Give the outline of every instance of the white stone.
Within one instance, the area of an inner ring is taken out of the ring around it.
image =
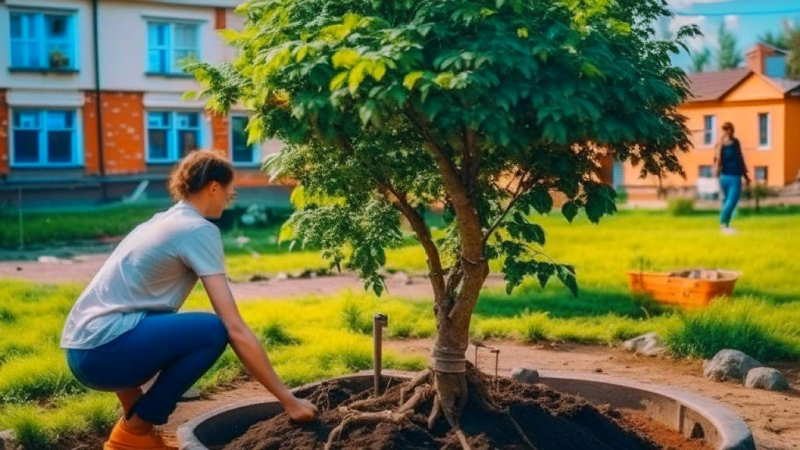
[[[790,387],[788,382],[781,372],[773,368],[763,367],[758,367],[750,370],[747,374],[745,382],[745,386],[749,388],[755,388],[775,391],[788,390]]]
[[[622,345],[627,351],[634,352],[635,354],[654,357],[666,354],[667,350],[657,333],[651,332],[626,341]]]
[[[760,362],[740,351],[729,349],[725,349],[720,351],[710,360],[704,362],[704,377],[717,381],[734,380],[742,382],[751,369],[762,366]]]
[[[23,450],[17,439],[14,431],[10,429],[4,431],[0,431],[0,450]]]
[[[512,374],[512,378],[518,381],[531,384],[539,382],[539,372],[535,369],[523,367],[518,367],[513,369]]]

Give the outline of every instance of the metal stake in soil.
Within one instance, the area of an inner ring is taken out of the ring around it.
[[[388,318],[385,314],[375,313],[373,317],[374,356],[374,389],[376,397],[380,395],[381,391],[380,387],[382,363],[382,328],[388,326]]]

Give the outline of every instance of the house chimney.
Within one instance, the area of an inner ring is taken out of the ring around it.
[[[774,50],[770,47],[764,45],[758,42],[751,50],[746,53],[746,59],[747,67],[754,72],[761,74],[765,73],[766,58],[774,54]]]

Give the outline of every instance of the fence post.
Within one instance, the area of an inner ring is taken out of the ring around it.
[[[22,187],[18,187],[18,210],[19,232],[19,236],[20,250],[24,249],[24,235],[23,224],[22,201]]]

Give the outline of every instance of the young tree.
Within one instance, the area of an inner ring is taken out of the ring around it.
[[[691,72],[696,73],[700,73],[704,71],[707,66],[711,63],[711,51],[708,47],[704,47],[702,50],[692,53],[690,57],[691,59],[691,64],[690,68]]]
[[[767,31],[766,33],[762,34],[757,37],[758,41],[772,46],[785,51],[789,51],[791,47],[790,43],[792,34],[796,29],[798,27],[793,26],[791,21],[785,18],[782,22],[782,28],[778,31],[774,33],[771,31]]]
[[[743,56],[737,47],[737,39],[735,34],[727,29],[724,21],[720,24],[718,40],[719,44],[719,49],[717,55],[717,61],[719,70],[726,70],[738,68],[742,64],[744,60]]]
[[[676,34],[677,41],[656,41],[652,21],[669,13],[661,0],[335,0],[254,0],[237,8],[247,19],[244,32],[224,31],[224,35],[240,54],[234,63],[215,66],[195,64],[188,67],[207,88],[199,95],[210,95],[208,106],[223,113],[239,101],[254,112],[248,129],[252,140],[281,139],[287,146],[267,164],[270,172],[295,178],[304,189],[304,201],[289,221],[296,242],[318,245],[333,262],[359,271],[367,286],[381,294],[385,248],[400,244],[399,217],[405,216],[426,254],[437,326],[431,378],[437,392],[433,416],[441,411],[454,428],[467,399],[466,357],[470,320],[492,260],[500,259],[509,292],[529,276],[543,284],[555,276],[577,293],[574,268],[551,260],[541,251],[546,232],[529,218],[531,210],[546,215],[554,207],[551,193],[560,192],[566,199],[560,211],[571,222],[582,208],[593,223],[615,210],[614,191],[595,177],[601,157],[610,157],[640,165],[642,174],[682,173],[675,153],[690,148],[685,119],[676,109],[689,95],[685,73],[669,61],[684,39],[700,32],[689,26]],[[444,204],[447,226],[442,239],[435,240],[418,207],[435,203]]]
[[[790,53],[787,58],[787,77],[796,80],[800,80],[800,25],[790,30],[788,36],[788,45]]]
[[[767,32],[757,37],[758,41],[782,50],[789,50],[788,38],[787,34],[783,30],[773,34],[772,30]]]

